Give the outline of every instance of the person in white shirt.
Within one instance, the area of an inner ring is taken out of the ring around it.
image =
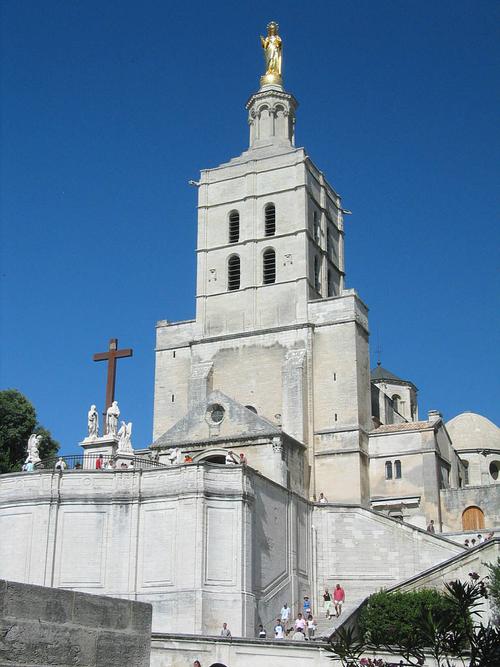
[[[312,614],[309,614],[307,620],[307,633],[308,639],[312,639],[314,637],[315,631],[317,626]]]
[[[322,491],[319,496],[318,502],[322,504],[324,504],[328,503],[328,501],[326,497],[324,495]]]
[[[220,634],[221,637],[231,637],[231,633],[229,628],[228,627],[226,622],[224,622]]]
[[[281,615],[281,622],[286,632],[290,619],[291,614],[291,610],[288,606],[286,602],[285,602],[282,608],[280,613]]]
[[[296,630],[292,637],[292,640],[299,641],[303,641],[305,640],[305,636],[302,630],[298,629],[296,629]]]
[[[65,462],[62,457],[59,457],[59,458],[55,465],[55,469],[58,470],[64,470],[68,467],[67,466]]]
[[[231,450],[229,450],[226,455],[225,460],[225,464],[227,465],[231,465],[239,463],[239,461]]]
[[[284,639],[284,629],[280,619],[277,619],[275,628],[274,629],[275,635],[275,639]]]

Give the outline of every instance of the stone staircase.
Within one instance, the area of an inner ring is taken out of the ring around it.
[[[317,627],[315,635],[316,640],[322,638],[326,640],[351,612],[353,610],[357,607],[359,602],[349,604],[345,603],[342,610],[342,614],[340,618],[334,617],[330,619],[326,619],[322,610],[320,613],[315,616],[317,623]]]

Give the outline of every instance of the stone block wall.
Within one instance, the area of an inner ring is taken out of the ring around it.
[[[81,667],[122,667],[127,664],[136,667],[150,667],[151,605],[145,603],[0,580],[0,665],[12,667],[47,667],[51,665],[66,667],[77,665]]]

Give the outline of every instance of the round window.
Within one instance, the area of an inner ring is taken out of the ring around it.
[[[211,421],[215,423],[219,423],[223,420],[225,412],[224,408],[220,404],[215,404],[210,407],[208,411]]]

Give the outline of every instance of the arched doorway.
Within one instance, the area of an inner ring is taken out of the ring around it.
[[[485,526],[484,517],[484,513],[479,507],[475,506],[471,506],[464,511],[462,515],[462,524],[463,530],[472,530],[483,529]]]
[[[198,461],[213,463],[221,464],[225,464],[225,456],[216,454],[216,455],[205,457],[203,458]]]

